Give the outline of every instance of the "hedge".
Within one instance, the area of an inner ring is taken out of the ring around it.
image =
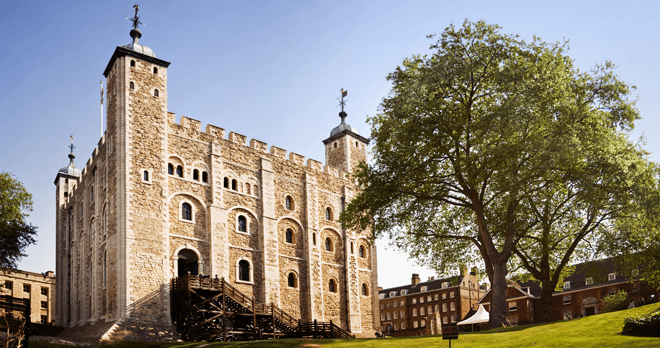
[[[623,329],[622,334],[639,336],[660,337],[660,311],[655,311],[657,312],[650,313],[646,315],[634,317],[628,317],[624,319],[624,325]]]

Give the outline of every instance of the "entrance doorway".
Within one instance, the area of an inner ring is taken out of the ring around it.
[[[595,308],[593,307],[587,307],[589,308],[585,308],[585,316],[587,316],[594,315],[595,313]]]
[[[198,262],[199,260],[196,253],[189,249],[182,249],[178,254],[178,267],[177,273],[178,277],[184,277],[188,275],[188,271],[192,275],[198,275]]]

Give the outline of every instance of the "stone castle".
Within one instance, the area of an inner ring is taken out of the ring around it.
[[[368,232],[343,229],[337,218],[356,191],[346,174],[366,159],[368,140],[344,122],[345,112],[341,112],[342,121],[324,141],[327,165],[271,145],[269,152],[266,143],[232,132],[210,125],[203,132],[199,121],[182,116],[179,124],[167,108],[167,74],[170,63],[156,57],[151,49],[140,44],[141,33],[136,27],[131,32],[133,43],[116,48],[104,72],[107,82],[107,129],[82,171],[74,167],[72,150],[70,164],[59,171],[56,178],[56,226],[57,263],[56,324],[67,327],[65,335],[82,340],[98,341],[131,340],[167,340],[177,337],[171,320],[170,279],[191,273],[223,277],[242,292],[262,303],[273,303],[301,321],[331,321],[359,336],[371,335],[379,327],[376,248],[368,242]]]

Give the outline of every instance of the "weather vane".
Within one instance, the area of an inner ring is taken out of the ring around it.
[[[128,19],[132,21],[134,29],[138,29],[139,24],[140,25],[144,25],[143,23],[139,21],[138,11],[139,9],[139,7],[136,3],[133,7],[135,10],[135,16],[132,18],[125,17]]]
[[[74,148],[73,141],[74,138],[72,134],[70,137],[71,140],[71,144],[68,146],[66,147],[69,147],[71,151],[71,153],[73,153],[73,149],[77,148],[75,146]]]
[[[347,100],[343,99],[347,96],[347,90],[346,92],[343,88],[339,91],[341,92],[341,97],[336,99],[340,101],[340,105],[343,113],[344,110],[344,107],[347,101]]]

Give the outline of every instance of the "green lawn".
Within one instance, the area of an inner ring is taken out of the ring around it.
[[[475,333],[462,333],[458,340],[452,340],[452,346],[457,348],[466,347],[474,348],[487,347],[641,347],[660,347],[660,338],[636,337],[617,335],[623,326],[623,318],[630,316],[645,314],[660,309],[657,303],[618,312],[597,315],[568,321],[492,330]],[[255,347],[273,348],[286,347],[330,347],[334,348],[345,347],[390,347],[394,348],[421,347],[448,347],[448,341],[443,341],[440,336],[403,338],[335,340],[298,340],[294,339],[267,341],[212,343],[199,342],[171,343],[166,344],[126,342],[109,345],[105,347],[163,348],[168,347]],[[53,348],[57,346],[39,342],[31,342],[31,348]]]

